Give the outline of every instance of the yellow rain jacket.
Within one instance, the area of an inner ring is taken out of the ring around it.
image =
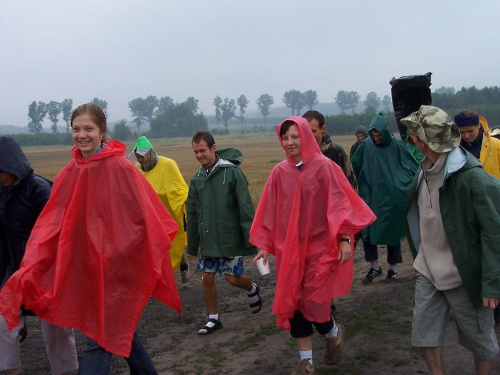
[[[185,203],[187,199],[188,191],[188,187],[183,178],[175,161],[166,157],[158,156],[158,162],[152,170],[148,171],[143,171],[139,163],[135,164],[144,176],[150,183],[157,194],[179,227],[178,233],[173,241],[170,252],[171,262],[174,269],[178,269],[182,258],[187,241],[187,237],[185,229]]]
[[[487,121],[483,116],[479,116],[480,122],[484,132],[482,146],[481,148],[479,161],[482,163],[484,171],[500,179],[500,140],[493,137],[490,134]]]

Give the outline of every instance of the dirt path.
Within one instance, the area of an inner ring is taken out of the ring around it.
[[[298,360],[298,353],[294,342],[286,332],[277,329],[271,310],[275,281],[273,276],[261,277],[247,258],[247,274],[261,286],[264,307],[259,314],[251,315],[245,293],[229,286],[222,278],[218,278],[219,308],[224,329],[205,337],[198,336],[197,331],[207,321],[198,272],[192,272],[190,285],[187,289],[179,285],[179,290],[183,304],[183,315],[179,317],[160,302],[151,299],[138,327],[138,332],[161,374],[252,374],[290,374]],[[355,256],[355,280],[350,294],[336,300],[337,309],[336,318],[338,322],[345,324],[347,336],[345,354],[341,363],[335,366],[323,365],[324,339],[315,333],[313,351],[316,374],[350,374],[354,375],[401,374],[430,374],[418,350],[410,347],[411,311],[414,288],[413,271],[408,247],[404,243],[403,250],[404,263],[398,268],[400,283],[387,285],[381,280],[377,280],[371,285],[362,285],[359,281],[368,270],[363,258],[362,248],[358,246]],[[30,318],[29,337],[23,345],[24,374],[51,374],[36,318]],[[474,374],[472,355],[457,344],[456,329],[450,318],[444,352],[447,375],[463,375]],[[114,356],[112,374],[128,374],[127,365],[123,359]],[[77,337],[79,355],[85,346],[83,336],[78,332]],[[492,374],[500,374],[500,356],[496,357]],[[381,267],[386,273],[385,250],[380,250]],[[196,259],[190,257],[191,270],[195,269]],[[495,332],[500,338],[500,326]]]

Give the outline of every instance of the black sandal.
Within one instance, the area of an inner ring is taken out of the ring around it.
[[[212,327],[208,326],[208,322],[202,329],[199,330],[199,335],[207,335],[212,333],[216,330],[222,329],[224,327],[223,326],[219,319],[213,319],[211,318],[207,321],[215,324]]]
[[[255,297],[253,296],[258,296],[258,300],[256,302],[252,303],[249,302],[252,314],[256,314],[261,310],[262,304],[262,300],[260,296],[260,290],[259,286],[255,283],[254,283],[256,290],[254,293],[250,294],[248,294],[248,298]]]

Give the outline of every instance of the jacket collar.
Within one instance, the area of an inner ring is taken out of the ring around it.
[[[456,147],[451,151],[449,153],[445,164],[444,179],[445,180],[451,175],[461,169],[465,164],[467,160],[466,154],[460,147]],[[418,187],[423,176],[423,171],[421,167],[418,176],[417,188]]]

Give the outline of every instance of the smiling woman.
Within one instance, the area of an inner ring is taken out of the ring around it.
[[[295,164],[299,163],[302,159],[301,146],[301,142],[299,129],[297,124],[292,121],[286,121],[282,126],[280,130],[280,136],[285,152],[289,154]]]
[[[97,106],[91,103],[79,106],[73,113],[71,118],[72,136],[73,142],[80,151],[83,158],[88,159],[99,151],[106,140],[106,133],[107,129],[105,116],[102,110]]]
[[[178,227],[150,184],[124,155],[126,146],[117,141],[105,141],[107,128],[105,115],[99,106],[89,103],[78,107],[72,114],[73,159],[55,178],[51,195],[27,243],[22,265],[3,287],[0,294],[0,313],[12,328],[18,323],[17,312],[22,304],[44,320],[80,330],[89,338],[80,366],[79,374],[109,374],[112,353],[125,356],[132,373],[156,374],[155,367],[135,331],[140,315],[151,295],[180,312],[180,301],[173,275],[169,252]]]

